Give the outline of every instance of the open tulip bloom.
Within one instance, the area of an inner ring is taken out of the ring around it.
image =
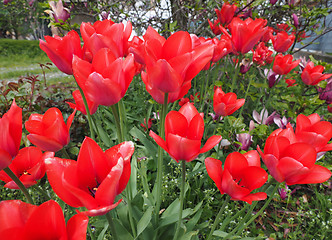
[[[53,200],[48,201],[38,206],[30,204],[17,200],[9,200],[0,202],[0,227],[0,231],[1,239],[12,240],[31,240],[35,239],[50,240],[86,240],[86,232],[88,224],[88,217],[81,214],[77,214],[70,218],[66,224],[62,210],[58,203]]]
[[[83,212],[85,215],[92,216],[104,215],[118,205],[122,199],[116,202],[115,201],[116,196],[120,194],[125,188],[129,180],[131,171],[130,160],[134,150],[134,146],[132,142],[124,142],[109,149],[103,152],[96,142],[90,138],[86,137],[82,144],[77,161],[73,160],[57,158],[49,158],[45,160],[47,176],[51,186],[56,194],[65,202],[72,207],[86,207],[88,211]]]
[[[37,180],[41,179],[45,174],[45,168],[44,159],[55,156],[53,152],[48,152],[42,153],[41,150],[35,147],[25,147],[27,148],[22,148],[9,166],[9,167],[17,177],[18,177],[25,187],[29,187],[37,183]],[[11,189],[20,189],[17,185],[4,171],[0,171],[0,180],[7,182],[4,186]]]
[[[46,111],[44,115],[38,114],[31,114],[28,121],[25,124],[26,129],[31,133],[27,136],[30,142],[38,147],[44,151],[56,152],[62,149],[64,146],[68,144],[70,139],[69,130],[75,115],[76,109],[68,118],[67,123],[65,123],[61,112],[58,108],[51,108]]]
[[[183,105],[179,111],[172,111],[167,114],[165,122],[165,141],[159,136],[152,131],[150,131],[150,136],[155,140],[157,144],[165,150],[172,158],[178,162],[182,160],[189,162],[193,160],[200,154],[208,151],[220,142],[222,138],[221,136],[217,136],[215,135],[209,138],[203,147],[201,149],[201,141],[203,136],[204,130],[204,121],[202,116],[197,110],[192,103],[189,102]]]
[[[324,71],[324,67],[320,65],[314,66],[314,63],[310,61],[306,65],[302,72],[301,77],[302,80],[305,84],[310,85],[316,85],[320,82],[331,77],[332,75],[332,74],[323,74],[322,72]]]
[[[243,106],[245,102],[245,99],[237,99],[237,95],[236,94],[231,92],[226,94],[219,86],[215,90],[213,98],[213,106],[215,113],[219,116],[227,116],[232,114],[237,110]]]
[[[225,161],[224,168],[223,170],[222,165],[222,161],[212,158],[206,158],[205,163],[206,169],[210,177],[215,183],[221,194],[227,193],[233,200],[241,200],[251,204],[252,201],[265,200],[267,196],[265,192],[251,193],[252,191],[261,187],[266,182],[268,178],[268,174],[260,166],[260,158],[258,152],[253,150],[243,154],[238,152],[234,152],[228,155]]]

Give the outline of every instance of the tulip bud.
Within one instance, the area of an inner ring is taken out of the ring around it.
[[[299,21],[297,16],[294,12],[292,15],[294,23],[294,26],[297,28],[299,25]]]

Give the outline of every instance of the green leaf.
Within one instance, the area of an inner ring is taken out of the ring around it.
[[[153,208],[152,206],[147,209],[142,217],[139,221],[137,225],[137,236],[138,236],[143,232],[150,222],[151,220],[152,214],[154,207]]]
[[[103,229],[100,233],[97,239],[98,240],[103,240],[104,238],[104,236],[108,228],[108,223],[106,222]]]
[[[118,239],[134,240],[133,236],[123,227],[119,220],[115,218],[116,219],[113,219],[115,226],[118,237]]]
[[[194,236],[198,234],[198,231],[192,231],[190,232],[189,232],[184,235],[179,239],[181,240],[189,240]]]
[[[157,149],[156,145],[151,142],[145,135],[145,134],[136,127],[133,127],[130,131],[129,133],[134,137],[138,139],[146,148],[146,154],[148,154],[154,157],[157,155]]]

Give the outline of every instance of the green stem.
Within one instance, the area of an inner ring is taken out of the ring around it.
[[[158,153],[157,172],[157,180],[156,178],[157,193],[155,218],[156,222],[157,223],[159,219],[159,213],[161,204],[162,184],[162,178],[163,158],[163,150],[159,145],[158,148]],[[168,101],[168,93],[165,93],[164,98],[164,103],[161,110],[160,119],[159,134],[161,138],[164,138],[165,132],[164,133],[165,127],[165,120],[167,111]]]
[[[133,220],[132,207],[131,200],[132,202],[131,190],[131,186],[129,182],[126,188],[126,191],[128,207],[129,220],[133,235],[134,235],[134,238],[138,237],[137,236],[135,225]]]
[[[17,185],[23,193],[25,196],[28,202],[28,203],[33,204],[34,204],[33,200],[30,195],[28,191],[21,181],[20,180],[12,171],[9,167],[4,168],[3,170]]]
[[[125,109],[123,100],[121,99],[118,104],[119,114],[120,123],[121,131],[122,137],[121,135],[122,141],[124,141],[126,140],[127,130],[127,122]]]
[[[219,212],[216,217],[214,223],[212,227],[209,235],[207,239],[208,240],[210,240],[213,234],[213,233],[218,225],[220,221],[222,215],[226,206],[230,200],[230,196],[228,195],[222,206],[219,211]]]
[[[118,240],[118,236],[117,235],[115,226],[110,212],[109,212],[105,215],[109,224],[109,229],[110,227],[111,233],[112,235],[114,240]]]
[[[52,199],[51,198],[47,192],[46,192],[40,187],[36,185],[34,185],[30,187],[32,187],[32,188],[40,193],[48,200]]]
[[[175,234],[173,240],[177,240],[178,239],[178,235],[181,227],[182,219],[183,206],[184,200],[185,185],[186,167],[186,161],[182,160],[181,162],[182,166],[182,177],[180,193],[180,203],[179,218]]]
[[[278,189],[280,185],[280,183],[277,183],[271,194],[269,198],[265,203],[261,209],[253,216],[252,217],[248,222],[241,226],[241,228],[237,231],[237,235],[238,234],[244,229],[252,222],[263,213],[263,212],[267,207],[273,198]]]
[[[62,152],[66,158],[67,159],[71,159],[68,153],[65,149],[66,148],[62,148],[61,150]]]
[[[78,87],[83,100],[87,115],[86,113],[86,115],[87,117],[90,130],[90,135],[91,139],[95,140],[95,135],[92,121],[91,116],[87,102],[86,98],[82,89],[78,84],[76,81]]]
[[[237,57],[238,62],[235,65],[234,76],[233,74],[232,80],[232,84],[230,92],[233,92],[233,90],[235,86],[236,81],[238,77],[240,69],[240,63],[241,55],[239,55],[238,59]]]
[[[118,143],[121,143],[123,141],[121,129],[120,120],[117,108],[115,105],[111,105],[111,109],[113,114],[116,126],[117,135],[118,139]]]
[[[250,80],[247,87],[244,99],[246,100],[248,94],[251,84],[251,80]],[[242,106],[239,113],[239,118],[242,117],[242,114],[244,107]]]

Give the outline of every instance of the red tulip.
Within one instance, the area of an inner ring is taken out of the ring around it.
[[[254,201],[265,200],[267,196],[267,194],[263,192],[253,193],[251,194],[252,191],[261,187],[266,182],[268,178],[268,174],[260,166],[260,158],[257,151],[253,150],[243,154],[238,152],[234,152],[228,155],[225,161],[224,170],[222,168],[222,161],[212,158],[205,158],[205,165],[209,176],[215,183],[221,194],[227,193],[234,200],[241,200],[246,202],[250,204]]]
[[[55,36],[54,38],[49,36],[45,36],[46,42],[41,40],[39,45],[41,49],[45,52],[50,59],[57,67],[61,71],[69,75],[73,75],[72,65],[72,61],[74,54],[81,59],[83,55],[83,51],[81,47],[80,38],[77,32],[73,30],[63,37]]]
[[[328,143],[332,137],[332,124],[327,121],[322,121],[317,113],[315,113],[308,116],[301,114],[297,116],[296,123],[296,128],[295,133],[297,138],[299,142],[304,142],[309,144],[314,147],[317,153],[319,152],[332,151],[332,143]]]
[[[295,38],[294,34],[292,34],[288,35],[287,32],[283,31],[282,32],[278,32],[276,36],[273,36],[271,33],[271,38],[273,45],[274,50],[281,53],[285,52],[291,47],[295,40]]]
[[[327,106],[328,111],[331,113],[332,113],[332,104],[331,104]]]
[[[221,10],[215,9],[215,11],[218,17],[218,21],[223,25],[225,25],[229,24],[232,20],[237,9],[237,6],[234,4],[229,4],[226,2],[225,2],[222,7]]]
[[[91,216],[104,215],[118,205],[121,201],[114,203],[115,197],[121,193],[125,188],[129,180],[131,171],[130,159],[134,151],[134,146],[132,142],[124,142],[113,147],[103,152],[96,142],[90,138],[86,137],[82,144],[77,161],[67,159],[53,158],[46,159],[46,170],[48,179],[53,190],[64,202],[73,207],[85,207],[89,210],[82,213],[86,215]]]
[[[286,130],[278,129],[271,134],[266,141],[263,153],[259,147],[258,148],[264,162],[272,176],[279,182],[286,182],[287,185],[321,183],[329,179],[332,173],[325,167],[315,164],[317,155],[315,148],[311,145],[307,143],[297,141],[298,136],[295,136],[294,131],[288,123]]]
[[[70,102],[66,102],[72,109],[76,109],[81,112],[85,115],[87,114],[83,100],[82,96],[81,95],[79,90],[75,90],[72,94],[75,102],[75,104]],[[98,108],[98,104],[97,104],[93,102],[87,98],[86,98],[89,111],[91,115],[95,113],[96,112]]]
[[[192,44],[191,38],[188,32],[180,31],[173,34],[167,40],[156,32],[153,28],[149,27],[144,36],[145,41],[142,47],[131,50],[134,54],[137,61],[145,66],[146,72],[142,71],[141,75],[147,90],[158,103],[163,104],[164,102],[164,94],[169,93],[168,101],[173,102],[183,97],[191,87],[191,81],[206,65],[212,59],[214,47],[212,43],[203,44],[195,48]]]
[[[324,67],[320,65],[314,66],[314,63],[310,61],[309,61],[303,70],[301,76],[302,81],[306,84],[309,85],[316,85],[320,82],[331,77],[332,75],[332,74],[323,74],[322,72],[324,71]]]
[[[285,75],[287,74],[293,69],[299,65],[300,60],[297,60],[293,62],[293,56],[289,54],[284,56],[282,54],[278,54],[275,58],[273,66],[273,71],[277,74],[281,75]]]
[[[253,61],[259,65],[264,66],[266,63],[269,64],[273,61],[273,56],[272,58],[273,51],[269,50],[264,43],[265,42],[260,42],[257,47],[253,53]]]
[[[221,31],[219,27],[220,23],[219,20],[214,20],[212,23],[208,18],[208,22],[211,29],[214,34],[217,35],[221,34]]]
[[[62,149],[66,145],[68,144],[70,139],[69,130],[73,120],[76,110],[68,117],[67,124],[64,121],[61,111],[57,108],[51,108],[46,111],[44,115],[38,114],[31,114],[28,121],[25,122],[25,127],[30,134],[27,136],[30,142],[38,147],[44,151],[56,152]]]
[[[219,143],[222,138],[223,137],[214,135],[208,139],[205,145],[201,149],[201,140],[203,136],[204,128],[204,121],[202,116],[197,110],[192,103],[189,102],[181,107],[179,111],[172,111],[167,114],[165,121],[165,141],[159,136],[152,131],[150,131],[150,136],[155,140],[157,144],[165,150],[172,158],[178,162],[182,160],[189,162],[193,160],[200,154],[208,151],[212,148]]]
[[[254,19],[248,18],[244,21],[235,16],[229,25],[231,36],[226,30],[226,29],[220,26],[221,31],[229,38],[230,38],[233,44],[234,50],[236,52],[244,54],[248,52],[253,49],[253,48],[258,42],[265,33],[267,31],[267,27],[265,27],[267,21],[263,19]]]
[[[1,170],[8,166],[12,162],[12,158],[16,156],[19,150],[22,134],[22,109],[16,105],[15,100],[14,100],[8,112],[4,114],[2,118],[0,118],[0,170]]]
[[[231,92],[226,94],[226,92],[225,94],[219,86],[215,90],[213,98],[213,105],[215,113],[219,116],[227,116],[232,114],[241,107],[242,107],[245,102],[245,99],[237,99],[237,95],[236,94]]]
[[[136,70],[134,63],[134,58],[132,54],[128,55],[125,59],[121,57],[117,58],[110,49],[102,48],[94,56],[92,63],[90,63],[77,57],[73,58],[73,69],[76,80],[79,85],[88,99],[96,104],[101,105],[108,106],[116,104],[125,94],[135,74]]]
[[[86,240],[86,233],[88,222],[88,218],[82,214],[77,214],[69,219],[66,226],[66,224],[62,210],[58,203],[52,200],[46,202],[38,206],[33,205],[17,200],[0,201],[0,222],[2,223],[0,226],[0,234],[2,239],[11,240],[35,240],[39,239],[46,240]]]
[[[128,55],[128,49],[129,47],[128,40],[132,32],[132,26],[131,22],[127,22],[126,26],[122,23],[115,23],[110,20],[104,20],[102,21],[98,21],[93,24],[87,23],[82,23],[80,28],[82,36],[84,42],[85,58],[86,60],[91,61],[100,49],[104,48],[108,48],[115,57],[115,58],[124,57]]]
[[[9,167],[17,177],[18,177],[25,187],[29,187],[36,184],[38,180],[42,178],[45,174],[45,169],[44,160],[49,157],[53,157],[55,153],[51,152],[46,152],[43,154],[39,148],[33,147],[26,147],[22,148],[9,166]],[[0,180],[6,182],[5,187],[12,189],[20,189],[16,184],[4,171],[0,171]]]

